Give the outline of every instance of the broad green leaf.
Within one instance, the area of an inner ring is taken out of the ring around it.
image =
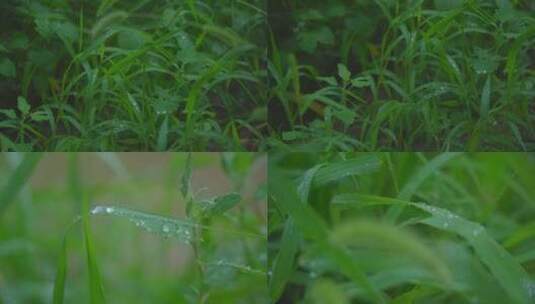
[[[319,169],[314,179],[314,185],[319,186],[324,185],[329,183],[349,176],[369,174],[375,172],[381,168],[381,160],[375,155],[369,154],[367,155],[358,157],[333,163],[326,164]]]
[[[25,153],[21,161],[15,169],[8,178],[6,183],[0,190],[0,216],[10,204],[10,203],[14,201],[17,195],[26,183],[29,178],[42,157],[42,153],[36,153]]]

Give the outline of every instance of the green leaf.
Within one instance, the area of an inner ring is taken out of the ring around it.
[[[19,192],[24,186],[42,157],[42,153],[26,153],[21,161],[11,174],[7,180],[4,187],[0,191],[0,216],[9,205],[16,197]]]
[[[308,198],[312,183],[315,176],[318,171],[325,164],[319,164],[306,171],[303,176],[302,179],[297,188],[297,191],[300,199],[303,204],[305,204],[308,202]]]
[[[345,82],[347,82],[349,81],[351,77],[351,73],[344,64],[339,64],[337,65],[338,73],[339,77]]]
[[[314,181],[314,185],[319,186],[324,185],[342,178],[354,175],[361,175],[373,173],[380,169],[382,164],[380,159],[375,155],[370,154],[354,158],[324,165],[316,174]]]
[[[29,113],[30,109],[30,106],[25,98],[21,96],[20,95],[17,99],[17,105],[20,112],[25,115]]]
[[[421,203],[413,203],[412,205],[431,214],[432,216],[421,221],[423,223],[444,231],[455,233],[464,238],[472,247],[483,263],[488,267],[490,271],[509,295],[513,303],[523,304],[529,302],[529,296],[525,287],[527,281],[528,283],[529,278],[526,272],[511,255],[492,238],[481,225],[465,219],[445,209],[431,206]]]
[[[114,206],[96,205],[91,211],[91,215],[106,215],[116,217],[121,217],[127,219],[138,227],[148,232],[156,234],[165,237],[172,237],[188,245],[191,241],[193,230],[197,224],[187,220],[182,220],[156,215],[121,207]]]
[[[373,82],[373,78],[372,80],[371,77],[367,76],[362,76],[364,77],[357,77],[351,80],[351,85],[357,88],[360,88],[372,86]]]
[[[401,200],[410,200],[413,195],[429,176],[436,173],[440,168],[446,164],[452,159],[458,156],[462,155],[462,153],[456,152],[448,152],[440,154],[420,168],[415,174],[411,176],[407,183],[402,188],[397,198]],[[386,218],[390,221],[396,221],[399,216],[403,210],[403,205],[395,205],[390,208],[387,213]]]
[[[225,212],[233,207],[240,202],[241,196],[237,193],[231,193],[221,196],[215,198],[215,199],[203,202],[205,203],[202,209],[202,217],[211,217],[221,215]]]
[[[0,59],[0,75],[4,76],[5,77],[10,77],[12,78],[16,76],[16,68],[12,61],[5,57],[1,58]]]
[[[283,292],[288,281],[289,281],[295,270],[295,256],[299,246],[300,238],[298,233],[294,226],[293,219],[288,218],[285,223],[280,243],[278,252],[273,262],[273,266],[272,275],[269,281],[270,296],[272,301],[275,303],[279,299]]]
[[[1,113],[5,114],[8,118],[13,119],[17,119],[17,115],[15,111],[16,110],[11,109],[7,110],[3,109],[0,109],[0,113]]]
[[[490,104],[491,86],[491,76],[489,75],[485,83],[481,96],[480,112],[480,116],[482,120],[487,120],[488,118]]]

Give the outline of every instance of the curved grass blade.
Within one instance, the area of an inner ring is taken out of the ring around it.
[[[353,175],[362,175],[372,173],[380,169],[382,162],[376,155],[372,154],[325,165],[320,168],[315,175],[314,180],[314,186],[320,186],[345,177]]]
[[[340,247],[328,242],[328,229],[327,225],[319,215],[310,207],[301,203],[297,194],[291,187],[293,183],[283,177],[271,174],[269,178],[269,187],[272,193],[280,194],[283,196],[272,197],[272,202],[276,204],[279,209],[284,211],[294,221],[295,226],[304,238],[314,240],[328,259],[338,266],[340,272],[350,279],[358,286],[362,287],[365,291],[368,298],[372,299],[374,303],[385,303],[385,296],[371,284],[366,275],[350,254]]]
[[[23,187],[29,178],[32,174],[36,166],[39,162],[42,156],[42,153],[25,153],[23,159],[15,169],[8,179],[7,182],[0,192],[0,216],[4,211],[15,198],[18,193]]]
[[[299,197],[300,198],[302,203],[306,204],[308,202],[308,198],[309,194],[312,184],[314,178],[319,169],[325,165],[323,164],[319,164],[307,170],[304,174],[300,183],[297,188],[298,193]]]
[[[284,226],[284,229],[280,243],[278,253],[274,260],[272,268],[273,268],[272,275],[269,282],[269,290],[271,299],[273,303],[276,303],[282,294],[288,281],[294,273],[295,265],[295,256],[297,252],[300,238],[296,230],[292,219],[288,218]]]
[[[529,278],[526,272],[510,254],[492,238],[480,224],[469,221],[442,208],[434,207],[421,203],[412,203],[412,205],[431,214],[431,217],[425,219],[420,222],[445,231],[456,233],[464,238],[471,246],[484,264],[488,267],[490,271],[506,291],[510,297],[513,303],[528,303],[529,296],[524,288],[525,283],[528,282]]]
[[[403,187],[398,195],[398,199],[403,200],[409,200],[426,179],[433,174],[448,162],[452,159],[458,156],[462,155],[462,153],[454,152],[446,152],[448,153],[443,153],[437,156],[426,164],[415,173]],[[395,222],[402,212],[405,205],[396,204],[389,209],[386,216],[387,220],[391,222]]]
[[[438,279],[447,285],[451,284],[451,274],[443,261],[436,257],[435,253],[415,236],[390,224],[360,220],[343,223],[334,228],[329,237],[332,242],[345,246],[360,245],[383,248],[391,252],[404,253],[411,257],[415,260],[419,261],[436,275]]]
[[[413,203],[405,201],[401,204],[399,199],[393,199],[384,197],[372,196],[360,196],[357,194],[353,194],[357,200],[351,204],[348,196],[340,198],[335,198],[332,200],[338,202],[332,206],[358,207],[359,208],[364,205],[379,204],[399,205],[403,207],[409,205],[430,214],[430,217],[417,221],[438,229],[456,234],[464,238],[473,249],[478,257],[488,268],[495,278],[505,290],[513,303],[523,304],[528,302],[529,296],[524,288],[525,283],[530,279],[518,261],[493,239],[480,224],[472,222],[447,210],[422,203]]]

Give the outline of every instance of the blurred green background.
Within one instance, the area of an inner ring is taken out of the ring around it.
[[[203,262],[206,266],[202,283],[197,275],[191,246],[140,229],[126,219],[108,216],[90,216],[94,243],[107,303],[197,303],[196,289],[200,286],[207,291],[203,301],[207,303],[267,303],[267,290],[265,285],[266,239],[266,158],[264,154],[244,153],[192,153],[192,191],[197,202],[231,192],[239,192],[243,198],[237,206],[206,224],[211,238],[204,247]],[[0,160],[0,303],[50,303],[62,241],[66,231],[82,208],[81,193],[88,192],[92,204],[114,205],[179,219],[185,219],[185,203],[180,193],[180,182],[188,153],[68,153],[28,154],[2,153]],[[88,274],[81,225],[77,223],[67,236],[67,260],[68,268],[65,292],[65,303],[89,303]],[[32,161],[36,163],[35,170],[28,169],[29,180],[25,183],[15,170]],[[20,186],[20,193],[10,196]]]

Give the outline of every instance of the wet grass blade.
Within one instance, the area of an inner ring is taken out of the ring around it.
[[[370,155],[363,156],[334,163],[327,164],[321,167],[315,175],[314,180],[314,186],[321,186],[345,177],[355,175],[360,175],[372,173],[380,169],[382,164],[380,159],[375,155],[370,154]]]
[[[415,173],[403,187],[400,192],[398,196],[399,200],[409,200],[427,178],[433,174],[448,162],[452,159],[456,157],[461,155],[463,153],[452,152],[449,152],[440,154],[427,163]],[[388,211],[386,217],[388,221],[395,222],[400,215],[403,210],[404,205],[393,205]]]
[[[478,224],[465,219],[445,209],[434,207],[421,203],[415,203],[410,204],[430,214],[432,216],[421,221],[423,223],[444,231],[455,233],[464,238],[471,246],[484,264],[488,267],[491,272],[511,298],[511,303],[517,303],[519,304],[528,303],[529,296],[525,287],[529,279],[526,272],[509,252],[508,252],[491,237],[482,226]]]
[[[195,226],[193,222],[186,220],[181,220],[133,210],[126,208],[114,206],[106,206],[98,205],[91,210],[91,215],[98,215],[100,214],[126,218],[127,219],[138,227],[148,232],[157,234],[166,237],[173,237],[184,243],[189,244],[192,240],[193,230]]]
[[[42,156],[42,153],[25,153],[24,157],[20,163],[15,169],[8,179],[7,182],[0,192],[0,216],[9,205],[16,197],[16,196],[26,183],[29,178],[33,172],[35,168]]]

